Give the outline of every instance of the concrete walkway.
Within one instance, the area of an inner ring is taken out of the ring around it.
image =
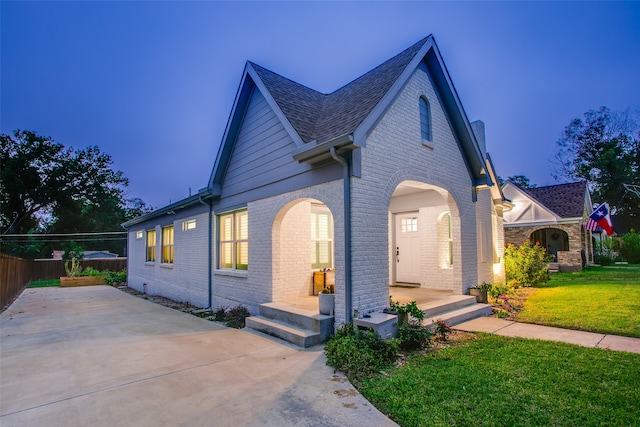
[[[640,338],[634,338],[571,330],[559,328],[514,322],[502,319],[490,317],[480,317],[454,326],[455,329],[473,332],[482,332],[511,337],[519,337],[564,342],[589,347],[595,347],[612,350],[640,353]]]
[[[145,300],[106,286],[27,289],[0,317],[0,426],[11,426],[180,426],[391,426],[395,425],[367,402],[342,375],[336,375],[326,364],[321,346],[301,350],[276,339],[226,327]]]

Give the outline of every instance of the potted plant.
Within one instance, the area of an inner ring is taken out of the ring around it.
[[[329,315],[334,315],[335,299],[334,289],[334,284],[324,288],[318,293],[319,303],[319,310],[320,314]]]
[[[472,286],[469,290],[469,295],[475,296],[478,303],[488,303],[488,292],[492,285],[488,283],[484,282],[480,285]]]
[[[329,286],[335,285],[335,271],[331,268],[322,268],[318,271],[313,271],[313,294],[319,293],[319,291]]]
[[[420,323],[424,320],[424,314],[422,310],[418,307],[416,301],[412,301],[406,304],[402,304],[396,301],[393,301],[392,296],[389,296],[390,304],[389,308],[384,310],[386,312],[392,314],[397,314],[399,323],[409,323],[410,318],[408,317],[410,316]]]

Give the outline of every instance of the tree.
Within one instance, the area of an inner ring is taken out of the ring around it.
[[[13,138],[8,135],[0,135],[1,161],[0,179],[2,203],[0,214],[0,230],[2,234],[23,234],[37,232],[60,233],[122,231],[120,223],[151,210],[141,199],[126,199],[125,190],[129,182],[121,171],[114,170],[112,158],[95,146],[77,150],[66,148],[49,137],[40,136],[30,131],[16,131]],[[92,244],[103,246],[98,249],[106,249],[122,253],[123,243],[106,240]],[[40,245],[41,256],[49,256],[51,245]],[[29,253],[35,252],[33,244]]]
[[[584,179],[588,181],[592,194],[592,199],[596,202],[608,202],[622,227],[629,228],[640,219],[640,198],[628,191],[624,184],[631,185],[640,185],[640,129],[637,118],[629,110],[622,112],[611,112],[607,107],[602,107],[596,111],[592,110],[585,113],[583,119],[574,119],[565,129],[557,144],[559,149],[555,157],[556,166],[555,178],[559,180],[571,180]]]

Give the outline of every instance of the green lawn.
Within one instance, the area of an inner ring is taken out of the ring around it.
[[[52,280],[45,280],[31,281],[27,286],[27,288],[51,287],[61,286],[60,285],[60,280],[58,279],[54,279]]]
[[[402,426],[499,425],[540,426],[544,425],[567,426],[627,426],[640,424],[640,355],[636,354],[581,347],[568,344],[479,334],[478,338],[466,344],[453,346],[422,356],[413,357],[405,366],[392,370],[385,376],[378,376],[359,385],[360,392],[376,407]]]
[[[528,297],[521,312],[515,317],[518,321],[610,334],[634,337],[640,337],[640,265],[613,268],[603,267],[592,267],[580,272],[554,274],[548,284],[535,290]]]

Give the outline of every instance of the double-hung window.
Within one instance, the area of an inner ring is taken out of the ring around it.
[[[172,264],[174,261],[174,225],[171,226],[163,227],[162,232],[162,263],[168,264]]]
[[[219,230],[220,235],[219,250],[219,266],[223,269],[248,270],[248,212],[243,210],[220,215],[219,219]]]
[[[152,229],[146,231],[146,262],[155,262],[156,258],[156,231]]]
[[[311,242],[312,246],[311,251],[312,256],[311,263],[313,269],[324,268],[332,268],[332,245],[333,241],[332,220],[331,213],[327,209],[313,206],[311,214]]]

